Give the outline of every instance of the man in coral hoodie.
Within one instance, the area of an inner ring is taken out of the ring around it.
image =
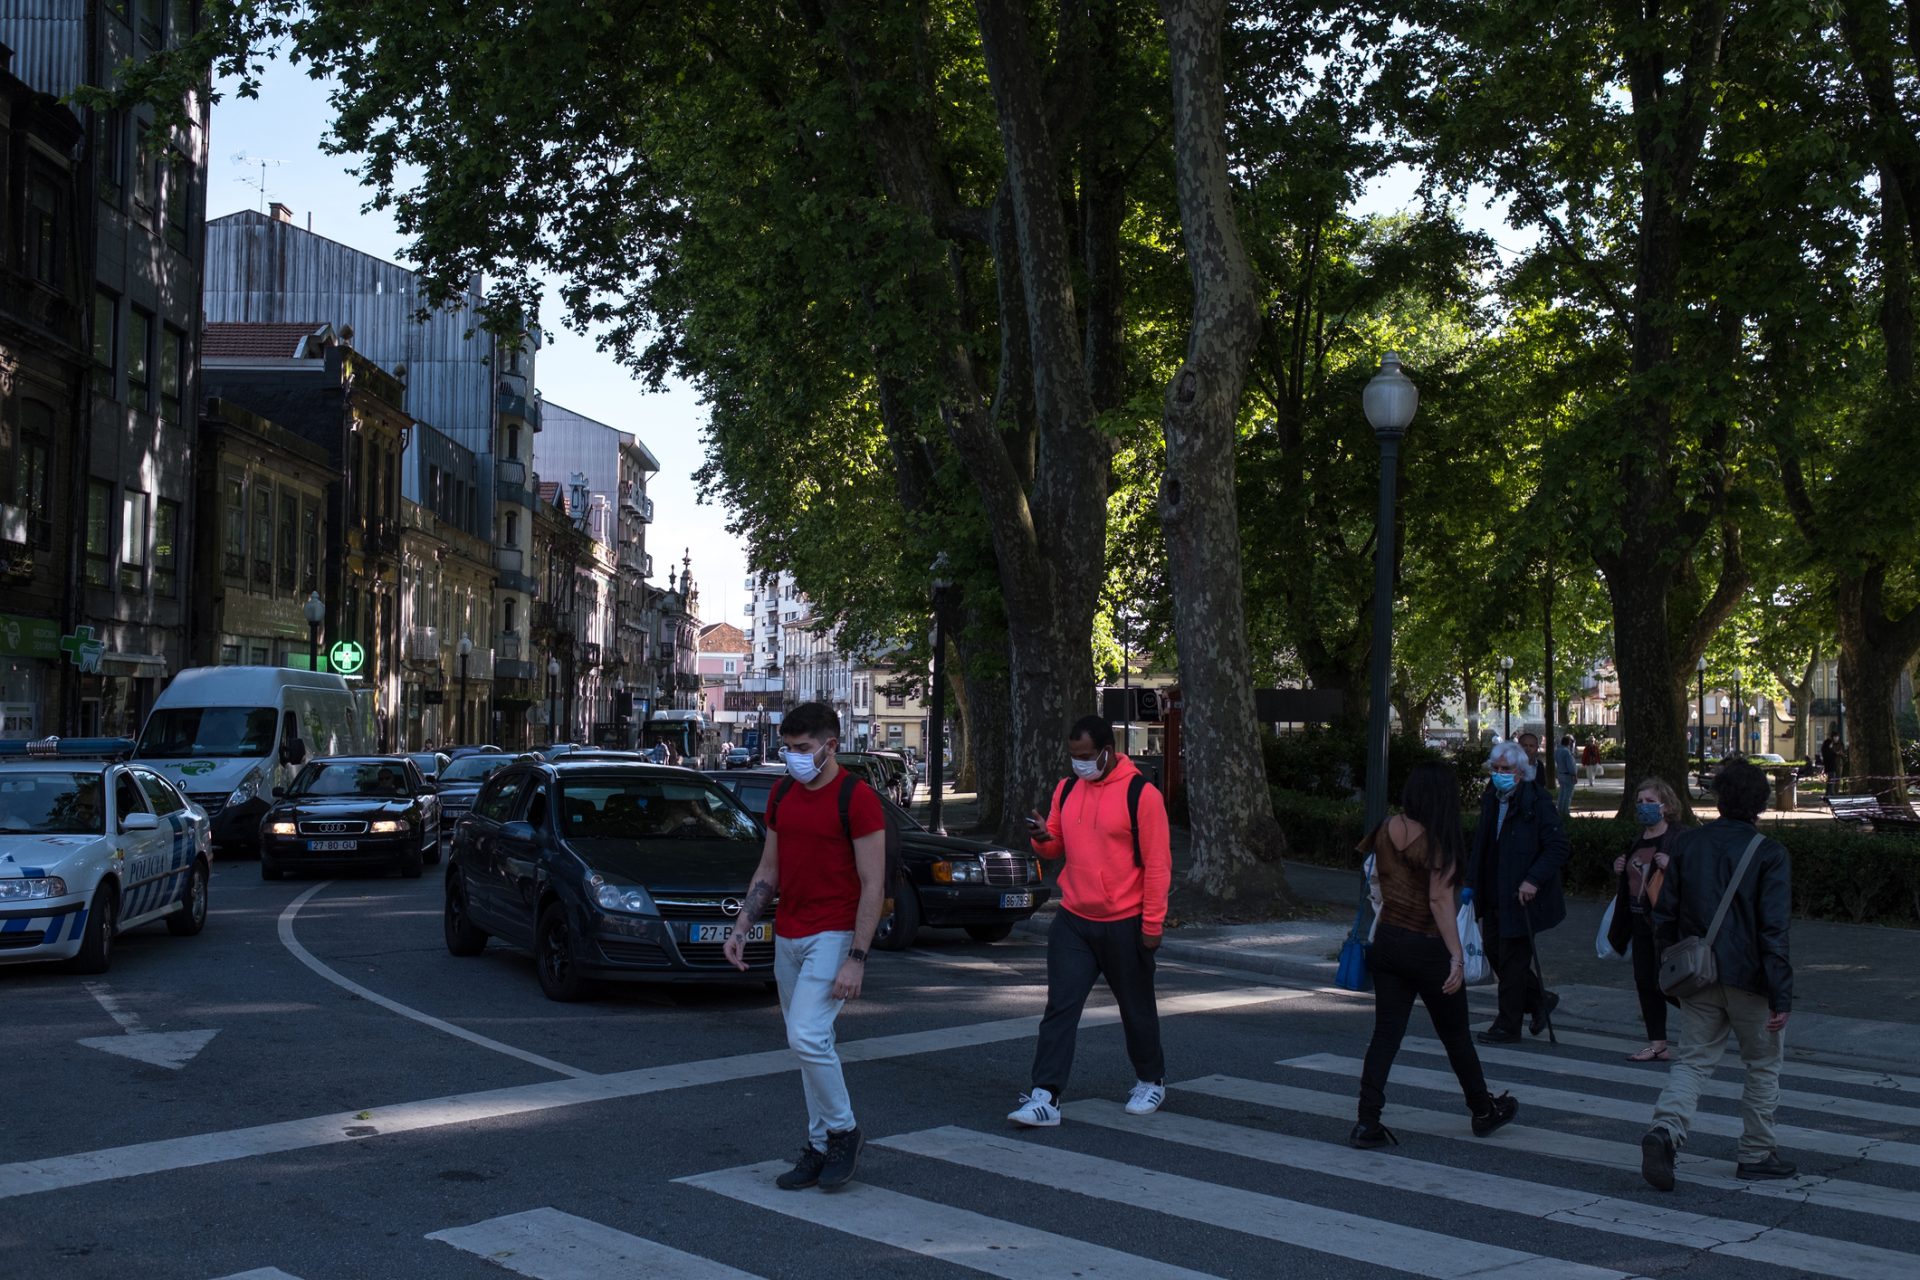
[[[1096,978],[1104,977],[1117,1003],[1136,1080],[1125,1110],[1140,1116],[1156,1111],[1165,1100],[1164,1067],[1154,987],[1155,952],[1161,941],[1171,879],[1168,821],[1163,796],[1115,746],[1110,723],[1091,715],[1073,724],[1068,741],[1074,775],[1057,785],[1047,818],[1035,812],[1028,820],[1030,838],[1041,857],[1065,859],[1059,880],[1061,897],[1048,940],[1048,997],[1036,1049],[1031,1088],[1008,1119],[1027,1128],[1059,1125],[1060,1100],[1072,1063],[1079,1020]]]

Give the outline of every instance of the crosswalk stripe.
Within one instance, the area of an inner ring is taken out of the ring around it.
[[[1791,1048],[1782,1065],[1783,1078],[1795,1080],[1815,1080],[1892,1093],[1920,1095],[1920,1077],[1864,1069],[1837,1067],[1792,1056]],[[1621,1053],[1643,1047],[1644,1042],[1599,1034],[1555,1029],[1557,1038],[1564,1045]],[[1740,1065],[1735,1057],[1722,1061],[1720,1070],[1737,1071]]]
[[[1920,1168],[1920,1145],[1860,1135],[1844,1134],[1789,1125],[1775,1125],[1775,1133],[1782,1147]],[[1609,1118],[1645,1126],[1652,1123],[1651,1105],[1647,1102],[1544,1088],[1528,1082],[1519,1096],[1524,1105]],[[1459,1085],[1451,1073],[1396,1065],[1391,1078],[1394,1084],[1457,1094]],[[1321,1053],[1282,1061],[1280,1065],[1358,1079],[1363,1064],[1357,1059]],[[1742,1133],[1742,1122],[1736,1117],[1701,1111],[1694,1118],[1692,1132],[1737,1139]]]
[[[1680,1180],[1713,1189],[1873,1215],[1905,1222],[1920,1220],[1920,1194],[1873,1184],[1816,1176],[1773,1182],[1746,1182],[1709,1170],[1726,1167],[1726,1162],[1682,1151],[1677,1155],[1676,1172]],[[1569,1162],[1639,1173],[1642,1157],[1638,1145],[1511,1123],[1491,1137],[1473,1142]],[[1173,1085],[1175,1093],[1189,1092],[1346,1122],[1355,1118],[1354,1096],[1216,1075]],[[1391,1103],[1386,1118],[1390,1128],[1452,1139],[1465,1139],[1470,1129],[1465,1111],[1441,1112]]]
[[[1482,1062],[1537,1071],[1550,1075],[1570,1076],[1650,1088],[1657,1093],[1667,1082],[1668,1072],[1665,1068],[1654,1070],[1628,1065],[1552,1056],[1546,1053],[1480,1047],[1477,1051]],[[1779,1095],[1780,1105],[1907,1127],[1920,1127],[1920,1108],[1782,1088]],[[1737,1100],[1743,1092],[1739,1083],[1709,1079],[1702,1084],[1703,1096]],[[1422,1037],[1407,1037],[1402,1045],[1407,1051],[1444,1057],[1446,1050],[1440,1042]]]
[[[759,1280],[754,1274],[548,1207],[544,1207],[428,1234],[426,1238],[439,1241],[535,1280],[595,1280],[614,1275],[643,1275],[652,1280]]]
[[[1295,1169],[1394,1187],[1399,1190],[1585,1228],[1849,1280],[1909,1280],[1920,1271],[1920,1255],[1730,1219],[1713,1217],[1551,1185],[1411,1159],[1401,1155],[1356,1150],[1257,1129],[1163,1111],[1147,1117],[1128,1116],[1114,1101],[1092,1100],[1069,1104],[1065,1111],[1074,1118],[1108,1128]]]
[[[1334,1256],[1427,1277],[1562,1277],[1566,1280],[1600,1280],[1628,1273],[1560,1260],[1305,1203],[1139,1167],[1004,1135],[995,1135],[949,1126],[877,1140],[877,1145],[939,1159],[991,1173],[1203,1223]]]
[[[220,1280],[299,1280],[299,1278],[275,1267],[262,1267],[220,1278]]]
[[[1207,1274],[1058,1235],[959,1208],[857,1183],[830,1194],[797,1194],[776,1189],[772,1180],[788,1166],[774,1161],[675,1180],[810,1223],[1009,1280],[1056,1280],[1067,1275],[1093,1280],[1217,1280]]]

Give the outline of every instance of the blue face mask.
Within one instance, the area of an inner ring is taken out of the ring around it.
[[[1496,773],[1491,774],[1493,786],[1502,796],[1511,792],[1516,784],[1516,775],[1508,773]]]
[[[1662,821],[1664,817],[1664,810],[1662,805],[1656,802],[1638,802],[1636,806],[1636,816],[1642,827],[1650,827]]]

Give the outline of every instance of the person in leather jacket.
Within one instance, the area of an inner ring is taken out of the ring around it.
[[[1643,1175],[1657,1189],[1672,1190],[1674,1151],[1685,1139],[1702,1090],[1723,1055],[1729,1034],[1737,1039],[1746,1072],[1742,1101],[1743,1135],[1738,1149],[1736,1175],[1745,1180],[1790,1178],[1795,1166],[1780,1159],[1775,1148],[1774,1115],[1778,1104],[1782,1038],[1792,1004],[1792,971],[1789,954],[1791,872],[1789,852],[1778,842],[1762,836],[1711,945],[1719,981],[1698,994],[1678,999],[1673,1067],[1654,1114],[1654,1125],[1642,1139]],[[1663,951],[1684,937],[1704,937],[1746,849],[1758,834],[1755,825],[1770,793],[1766,774],[1737,757],[1721,766],[1713,786],[1721,817],[1678,838],[1653,913],[1654,940]]]
[[[1497,743],[1489,757],[1490,785],[1483,796],[1469,861],[1467,881],[1498,983],[1498,1011],[1492,1024],[1477,1034],[1478,1042],[1493,1045],[1518,1042],[1523,1025],[1536,1037],[1544,1031],[1559,995],[1544,990],[1535,961],[1535,937],[1566,919],[1562,875],[1569,853],[1568,840],[1554,802],[1537,779],[1521,743]]]

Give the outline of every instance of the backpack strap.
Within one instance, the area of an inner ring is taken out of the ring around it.
[[[1079,779],[1077,774],[1070,774],[1065,779],[1059,791],[1056,802],[1064,823],[1064,811],[1066,802]]]
[[[1712,946],[1734,897],[1757,850],[1765,838],[1763,834],[1756,833],[1747,846],[1721,898],[1704,938],[1708,948]]]
[[[842,781],[838,793],[838,810],[843,832],[850,846],[855,842],[851,829],[850,808],[853,793],[857,780],[852,773],[842,769]]]
[[[790,777],[781,780],[775,787],[772,793],[768,814],[769,826],[777,829],[777,813],[779,805],[794,783]]]
[[[1136,774],[1130,781],[1127,796],[1127,805],[1131,828],[1134,861],[1137,867],[1144,867],[1140,842],[1139,807],[1141,797],[1147,784],[1147,780],[1144,775]]]

